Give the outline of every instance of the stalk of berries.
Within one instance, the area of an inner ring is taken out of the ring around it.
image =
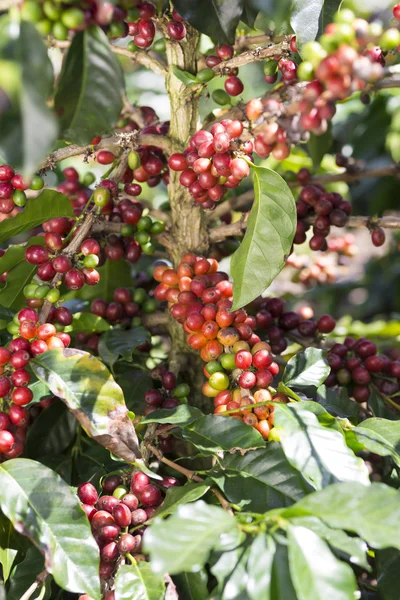
[[[9,214],[16,208],[24,207],[26,203],[27,199],[25,192],[28,188],[37,191],[42,189],[44,185],[44,181],[39,175],[35,175],[30,181],[25,181],[20,174],[16,174],[13,167],[7,164],[0,165],[0,214]]]
[[[253,151],[253,143],[249,141],[241,141],[240,137],[243,131],[243,125],[240,121],[226,119],[212,126],[211,131],[201,130],[195,133],[183,154],[176,153],[170,156],[168,163],[172,170],[181,172],[180,183],[187,188],[196,202],[206,209],[213,209],[217,202],[222,199],[228,188],[236,188],[243,178],[248,176],[250,171],[248,161]]]
[[[297,219],[296,233],[294,239],[294,244],[303,244],[306,240],[306,233],[311,227],[309,220],[312,216],[314,220],[313,225],[313,235],[309,241],[309,245],[312,250],[328,250],[328,245],[326,238],[330,232],[331,225],[338,227],[344,227],[352,210],[349,202],[345,201],[339,193],[335,192],[327,192],[325,188],[320,184],[310,185],[306,185],[310,177],[309,169],[301,168],[297,175],[297,179],[303,186],[296,203]]]
[[[234,55],[234,48],[230,45],[224,44],[215,46],[215,55],[211,54],[207,56],[205,61],[208,69],[212,69],[218,65],[221,73],[226,77],[224,84],[224,90],[215,90],[212,95],[213,100],[218,104],[223,105],[230,103],[230,97],[235,97],[241,94],[244,89],[243,83],[238,76],[238,69],[224,67],[224,61],[231,59]],[[198,76],[202,77],[202,71],[199,71]],[[206,69],[203,70],[205,73]]]
[[[93,534],[100,549],[100,563],[99,572],[101,580],[110,580],[115,572],[120,561],[125,555],[130,554],[134,556],[136,561],[143,561],[147,558],[141,553],[142,537],[146,527],[146,523],[162,503],[167,489],[180,483],[173,477],[164,477],[161,482],[153,483],[147,475],[141,472],[134,472],[132,476],[113,474],[106,477],[102,483],[102,491],[100,496],[95,488],[90,482],[82,483],[78,488],[78,496],[82,504],[82,508],[90,521]]]
[[[347,337],[342,344],[337,343],[332,347],[327,355],[327,360],[331,368],[331,372],[325,382],[326,386],[331,387],[339,385],[348,387],[350,395],[359,403],[367,402],[371,392],[371,386],[376,387],[384,396],[391,396],[398,393],[400,386],[400,361],[392,360],[384,354],[378,354],[376,345],[371,341],[363,337],[356,340],[351,337]]]

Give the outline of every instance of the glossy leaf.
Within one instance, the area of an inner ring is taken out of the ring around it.
[[[156,423],[165,423],[185,426],[203,416],[203,413],[196,407],[185,404],[183,404],[171,409],[157,409],[141,420],[141,424]]]
[[[181,505],[196,501],[206,494],[210,487],[210,485],[200,483],[188,482],[187,484],[181,487],[172,487],[167,490],[166,496],[162,504],[154,514],[154,517],[164,517],[175,512],[176,509]]]
[[[26,450],[30,458],[38,459],[43,455],[58,455],[65,451],[75,438],[76,434],[77,423],[75,418],[61,401],[56,400],[35,419],[29,428],[27,439]]]
[[[235,548],[231,551],[222,553],[217,561],[213,566],[211,570],[218,581],[218,591],[213,591],[212,598],[219,600],[241,600],[248,598],[247,591],[247,585],[248,579],[247,566],[250,550],[249,544],[245,544]]]
[[[113,368],[113,375],[117,383],[122,388],[128,410],[132,411],[136,414],[143,414],[146,406],[144,399],[145,392],[153,386],[153,381],[148,371],[133,367],[131,363],[125,363],[120,361],[115,364]]]
[[[356,482],[352,483],[340,483],[329,486],[325,489],[306,496],[295,505],[285,510],[282,514],[283,518],[306,515],[317,516],[332,528],[344,529],[355,533],[365,540],[368,544],[377,549],[389,547],[400,549],[400,540],[398,534],[398,524],[400,517],[400,505],[398,501],[398,491],[382,483],[372,483],[369,487]]]
[[[282,177],[268,168],[252,166],[254,189],[254,202],[247,223],[247,229],[244,237],[239,247],[233,255],[231,261],[231,269],[233,280],[233,291],[234,303],[233,310],[244,306],[252,301],[266,290],[284,266],[291,249],[296,226],[296,211],[294,197],[289,187]]]
[[[22,596],[36,580],[37,576],[44,570],[44,558],[36,547],[32,546],[28,549],[25,557],[22,562],[17,564],[14,568],[7,593],[7,600],[19,600]],[[45,581],[46,583],[46,589],[43,600],[47,600],[51,594],[51,576],[48,576]],[[32,596],[32,600],[38,600],[43,590],[41,585]]]
[[[206,0],[175,0],[174,5],[178,13],[196,29],[201,32],[209,36],[214,42],[219,44],[226,43],[232,44],[234,41],[235,31],[242,14],[243,8],[243,0],[219,0],[211,3]]]
[[[107,321],[101,317],[91,313],[82,312],[78,312],[73,315],[73,320],[72,324],[63,330],[67,332],[73,331],[75,333],[81,332],[86,333],[101,333],[107,331],[111,329],[111,325]]]
[[[149,332],[142,327],[137,327],[135,328],[126,330],[118,329],[112,329],[102,335],[99,344],[99,354],[102,359],[112,366],[120,356],[124,359],[128,361],[132,359],[132,351],[149,339]]]
[[[0,318],[8,320],[11,320],[16,309],[20,309],[24,302],[23,289],[26,284],[30,282],[34,275],[37,267],[25,261],[25,247],[21,246],[11,246],[0,259],[0,273],[8,272],[6,283],[0,290],[0,302],[2,306],[2,314]],[[28,246],[34,244],[44,245],[44,239],[40,236],[33,236],[28,242]],[[15,308],[13,312],[10,307]]]
[[[295,0],[291,16],[290,23],[297,37],[299,45],[315,39],[319,31],[324,29],[327,23],[331,22],[334,12],[339,8],[340,0]]]
[[[8,579],[14,563],[17,557],[19,551],[23,551],[26,550],[25,544],[26,539],[16,532],[11,522],[4,514],[0,514],[0,562],[2,570],[2,579],[6,582]]]
[[[73,217],[73,210],[70,200],[64,195],[59,192],[52,190],[43,190],[37,198],[29,200],[21,213],[12,218],[3,220],[0,224],[0,244],[6,241],[10,238],[30,229],[34,228],[51,219],[57,217]]]
[[[329,413],[336,417],[337,416],[343,418],[348,418],[352,420],[356,420],[358,416],[358,404],[350,399],[347,389],[343,387],[338,389],[327,388],[325,385],[321,385],[317,391],[317,400]]]
[[[207,573],[203,569],[195,573],[186,572],[174,576],[174,581],[178,591],[179,596],[188,600],[203,600],[208,596],[207,581]]]
[[[140,562],[133,565],[124,565],[119,568],[115,580],[115,600],[163,600],[165,596],[165,585],[163,577],[153,572],[149,563],[145,562]]]
[[[210,454],[217,453],[221,451],[233,451],[236,449],[247,449],[265,446],[265,443],[261,435],[253,428],[236,419],[210,415],[200,417],[181,430],[180,434],[185,440],[190,442],[203,454]]]
[[[181,505],[174,514],[167,520],[156,519],[152,526],[146,530],[143,539],[145,552],[150,554],[151,564],[154,572],[159,573],[167,572],[172,575],[184,571],[198,571],[206,562],[211,551],[235,546],[238,540],[239,532],[234,518],[220,507],[209,505],[200,500],[194,503]]]
[[[309,516],[295,517],[291,519],[291,523],[297,526],[304,527],[310,530],[323,539],[334,549],[352,563],[357,565],[368,571],[370,570],[366,554],[368,548],[365,542],[358,537],[350,536],[340,529],[333,529],[329,527],[318,518]]]
[[[326,379],[330,372],[330,367],[324,357],[324,352],[320,349],[310,347],[304,351],[296,353],[287,363],[282,379],[285,384],[290,387],[305,387],[312,386],[319,387]]]
[[[274,420],[275,426],[279,428],[282,447],[285,454],[290,463],[301,472],[304,476],[316,489],[320,489],[332,483],[340,481],[349,481],[358,482],[368,486],[369,482],[368,471],[362,459],[355,456],[352,450],[347,447],[343,435],[338,431],[321,425],[314,414],[303,408],[302,403],[294,404],[287,405],[280,404],[275,405]]]
[[[400,568],[400,552],[392,549],[386,549],[376,552],[377,578],[379,597],[383,600],[398,600],[398,576]]]
[[[136,433],[128,414],[121,388],[115,382],[107,368],[96,358],[83,351],[69,348],[63,349],[51,350],[38,356],[31,362],[32,368],[37,376],[48,385],[53,394],[61,398],[89,435],[116,455],[128,462],[134,462],[136,457],[140,455]]]
[[[120,66],[116,57],[111,50],[107,37],[99,27],[92,26],[83,31],[76,32],[67,53],[59,79],[55,97],[55,106],[57,113],[61,115],[62,138],[67,141],[83,145],[88,144],[96,136],[112,128],[117,120],[121,111],[122,103],[123,78]]]
[[[391,456],[398,466],[400,466],[400,421],[392,421],[385,419],[375,418],[371,418],[365,420],[356,427],[353,431],[358,441],[362,443],[369,451],[382,456]]]
[[[5,105],[0,114],[0,154],[7,163],[11,164],[26,177],[31,176],[50,152],[57,138],[58,129],[57,120],[48,106],[48,101],[53,85],[53,69],[44,42],[33,24],[25,21],[18,23],[14,21],[2,28],[2,45],[0,49],[1,68],[0,73],[0,87],[4,93],[3,105]]]
[[[212,476],[227,497],[232,503],[241,505],[246,510],[262,513],[273,508],[288,506],[300,499],[312,489],[297,470],[289,464],[279,443],[269,443],[268,448],[251,451],[242,456],[241,454],[231,455],[227,454],[221,464],[221,471],[217,470],[216,474]]]
[[[29,537],[45,556],[45,567],[53,576],[55,580],[63,589],[77,593],[87,593],[96,600],[100,600],[100,585],[98,572],[99,558],[99,550],[91,532],[88,520],[81,508],[77,497],[61,477],[43,465],[31,460],[18,458],[10,460],[0,466],[0,504],[2,510],[20,533]]]
[[[320,537],[306,527],[290,526],[288,530],[288,546],[290,574],[299,600],[325,600],[330,597],[339,600],[348,600],[354,597],[357,589],[355,576],[350,566],[336,558],[327,545]]]
[[[272,600],[270,595],[271,591],[271,584],[272,566],[276,547],[273,538],[260,532],[254,539],[250,548],[247,565],[247,571],[248,577],[247,588],[250,600]],[[262,569],[260,569],[260,557],[262,557]]]
[[[292,580],[290,576],[288,552],[287,546],[277,543],[272,566],[271,592],[270,592],[271,600],[298,600],[296,593],[294,589]]]

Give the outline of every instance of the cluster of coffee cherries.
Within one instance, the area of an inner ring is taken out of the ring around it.
[[[238,68],[228,68],[224,67],[224,62],[232,58],[234,54],[234,47],[227,44],[224,44],[215,46],[215,54],[209,54],[206,58],[205,62],[208,68],[212,69],[219,64],[220,71],[226,78],[224,82],[224,90],[215,90],[212,95],[213,100],[218,104],[223,105],[229,103],[229,97],[234,97],[240,95],[244,89],[243,81],[238,76]]]
[[[301,168],[297,175],[297,179],[303,186],[296,203],[297,221],[296,233],[294,239],[294,244],[303,244],[306,240],[306,234],[311,226],[308,220],[312,217],[314,218],[313,227],[313,235],[309,241],[309,245],[312,250],[328,250],[328,245],[326,239],[330,232],[331,225],[338,227],[344,227],[351,212],[351,206],[338,192],[328,192],[321,184],[306,185],[311,175],[309,169]]]
[[[128,11],[130,18],[128,24],[128,34],[134,38],[128,43],[127,49],[133,52],[139,49],[146,49],[153,45],[154,40],[156,33],[156,25],[153,19],[156,15],[156,9],[151,3],[143,3],[138,6],[136,14],[136,19],[131,19],[134,15],[133,10]],[[167,34],[173,41],[182,41],[186,36],[186,27],[183,19],[173,8],[172,13],[172,18],[168,18],[166,25]],[[154,44],[153,49],[158,52],[164,52],[166,48],[165,38],[160,38]]]
[[[188,384],[184,383],[177,384],[176,375],[171,371],[163,363],[150,370],[150,374],[155,383],[155,387],[146,391],[144,397],[146,408],[143,414],[147,415],[159,408],[166,409],[172,409],[183,403],[187,403],[187,398],[190,392],[190,388]],[[159,424],[157,431],[158,448],[165,454],[173,452],[173,436],[164,430],[169,428]]]
[[[384,396],[391,396],[399,392],[400,386],[400,361],[391,359],[384,354],[378,354],[376,345],[372,341],[362,337],[356,340],[351,337],[346,337],[343,343],[337,343],[332,347],[327,355],[327,360],[331,368],[331,372],[325,382],[325,386],[332,387],[336,385],[347,386],[352,397],[359,403],[368,402],[370,394],[370,386],[374,385]]]
[[[349,257],[351,258],[357,255],[358,251],[358,248],[356,244],[356,239],[354,235],[350,233],[347,233],[343,236],[331,236],[327,241],[328,247],[328,251],[336,253],[339,257]]]
[[[17,207],[21,207],[25,206],[27,199],[25,192],[28,188],[37,191],[42,189],[44,185],[44,181],[39,175],[35,175],[30,181],[25,181],[22,176],[16,173],[13,167],[7,164],[0,165],[0,214],[9,214]]]
[[[330,259],[330,257],[323,255],[318,255],[314,258],[304,255],[297,255],[293,252],[289,257],[286,264],[296,269],[295,275],[291,280],[295,282],[299,282],[308,287],[312,286],[314,283],[323,284],[331,284],[335,282],[338,274],[337,267]]]
[[[119,559],[128,554],[133,555],[136,561],[142,561],[147,560],[141,550],[143,534],[146,528],[146,523],[162,503],[167,489],[180,484],[174,477],[166,477],[153,483],[145,473],[139,471],[134,473],[131,477],[127,474],[111,474],[102,481],[102,492],[100,496],[91,482],[82,483],[77,491],[82,507],[90,522],[92,531],[100,550],[100,562],[99,573],[102,580],[110,580],[115,572]]]
[[[297,63],[287,57],[278,58],[269,60],[264,63],[264,80],[269,84],[273,84],[277,81],[279,72],[281,75],[282,81],[286,83],[297,81]],[[298,52],[296,44],[296,36],[292,36],[289,43],[289,48],[292,53],[297,54]]]
[[[252,141],[241,142],[240,137],[243,131],[243,126],[240,121],[227,119],[213,125],[211,131],[201,130],[195,133],[183,154],[176,153],[171,155],[168,162],[170,168],[175,171],[181,171],[180,182],[183,186],[188,188],[194,200],[206,209],[213,209],[218,201],[223,197],[228,188],[234,188],[238,186],[244,177],[248,176],[250,170],[248,162],[253,151],[253,145]]]

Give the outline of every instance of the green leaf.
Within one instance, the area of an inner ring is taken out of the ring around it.
[[[125,363],[120,361],[116,363],[113,369],[113,375],[116,381],[123,391],[128,410],[132,411],[136,414],[143,414],[146,406],[144,399],[144,395],[147,390],[153,386],[153,381],[147,369],[143,370],[133,367],[131,363]]]
[[[203,569],[195,573],[182,573],[173,577],[178,591],[178,597],[187,600],[203,600],[208,597],[207,583],[208,579],[206,572]]]
[[[115,580],[115,600],[163,600],[165,592],[165,586],[163,576],[158,575],[153,572],[150,563],[142,562],[132,565],[124,565],[119,568]]]
[[[20,246],[11,246],[0,259],[0,274],[4,273],[5,271],[9,271],[7,277],[5,286],[0,289],[0,301],[2,308],[0,318],[7,320],[11,320],[15,311],[9,310],[9,306],[17,310],[23,306],[24,300],[23,289],[26,284],[30,282],[36,271],[36,266],[29,263],[24,259],[26,247]],[[28,245],[37,244],[44,245],[44,239],[41,235],[30,238]]]
[[[266,290],[284,266],[292,245],[296,226],[296,213],[295,202],[292,192],[283,178],[275,172],[267,168],[252,166],[254,189],[254,202],[247,223],[247,229],[241,244],[231,258],[231,268],[233,283],[234,310],[244,306],[252,301]]]
[[[71,325],[65,328],[65,332],[72,332],[76,333],[80,332],[87,333],[101,333],[107,331],[111,329],[111,325],[104,319],[92,313],[88,313],[78,312],[73,315],[73,321]]]
[[[307,144],[308,150],[313,162],[314,169],[317,170],[319,167],[324,155],[328,153],[331,148],[333,140],[331,130],[331,124],[326,131],[322,135],[317,135],[313,133],[310,133],[310,137]]]
[[[136,433],[128,414],[121,388],[115,382],[109,371],[98,359],[84,351],[68,348],[48,351],[36,357],[30,364],[37,377],[48,385],[52,393],[63,400],[88,434],[100,444],[104,446],[114,454],[129,462],[134,462],[140,455]]]
[[[224,44],[223,43],[233,44],[235,36],[235,31],[242,14],[243,8],[243,0],[221,0],[210,2],[207,0],[175,0],[174,5],[178,13],[196,29],[212,38],[214,43]]]
[[[391,421],[386,419],[376,418],[371,418],[364,421],[353,430],[357,440],[363,444],[369,451],[382,456],[391,456],[398,466],[400,466],[400,421]]]
[[[107,37],[99,27],[92,26],[83,31],[76,32],[66,56],[58,82],[55,98],[55,110],[61,115],[62,139],[82,145],[88,144],[97,135],[112,128],[119,117],[122,107],[122,92],[124,87],[122,72],[116,56],[112,51]]]
[[[19,458],[10,460],[0,466],[0,507],[19,532],[29,537],[45,556],[45,567],[53,576],[58,585],[68,591],[78,593],[87,593],[96,600],[101,599],[98,569],[99,563],[99,549],[91,533],[89,522],[85,514],[82,510],[78,499],[61,477],[43,465],[32,460]]]
[[[291,16],[290,23],[297,37],[299,44],[314,40],[317,36],[318,32],[323,30],[327,23],[331,22],[333,16],[340,4],[340,0],[294,0],[293,10]]]
[[[149,332],[142,327],[137,327],[135,328],[126,330],[118,329],[111,329],[101,336],[98,348],[99,354],[102,359],[109,364],[112,365],[117,361],[119,356],[128,361],[132,359],[132,351],[149,339]]]
[[[141,420],[141,424],[158,423],[165,423],[185,426],[196,420],[204,414],[198,408],[186,404],[182,404],[172,409],[157,409]]]
[[[290,463],[301,472],[304,476],[316,489],[320,489],[332,483],[340,481],[349,481],[358,482],[368,486],[369,482],[368,472],[363,460],[355,456],[352,450],[347,447],[343,435],[338,431],[321,425],[316,416],[299,403],[286,405],[280,404],[275,405],[274,418],[275,427],[279,428],[282,447],[285,454]]]
[[[370,570],[366,555],[368,548],[364,541],[357,537],[352,537],[348,535],[343,531],[339,529],[333,529],[324,524],[319,518],[308,516],[291,518],[291,523],[296,526],[305,527],[310,530],[323,539],[333,548],[338,551],[340,555],[344,555],[350,562],[359,566],[368,571]]]
[[[196,76],[187,71],[182,70],[177,67],[176,65],[172,65],[172,70],[175,76],[183,83],[188,87],[199,84],[200,83]]]
[[[290,573],[299,600],[325,600],[330,597],[336,600],[348,600],[354,597],[357,589],[355,576],[350,566],[336,558],[327,545],[321,538],[309,529],[298,526],[290,526],[288,530],[288,546]]]
[[[250,551],[249,544],[245,544],[234,549],[230,552],[225,552],[221,554],[217,563],[213,565],[211,570],[218,581],[218,594],[212,593],[212,598],[216,597],[220,600],[243,600],[248,598],[247,591],[247,582],[248,578],[247,569],[247,564]]]
[[[3,91],[5,105],[0,114],[0,154],[5,162],[11,164],[26,177],[31,176],[50,152],[57,138],[58,128],[57,120],[47,104],[52,89],[54,76],[52,65],[47,53],[47,49],[39,33],[31,23],[23,21],[17,24],[15,21],[2,28],[2,45],[0,49],[0,87]]]
[[[335,484],[303,498],[295,505],[287,509],[280,515],[284,518],[289,518],[304,515],[317,516],[332,528],[344,529],[357,534],[373,547],[379,549],[389,547],[400,549],[400,539],[398,535],[398,525],[400,517],[400,508],[398,491],[382,483],[373,483],[369,486],[365,486],[357,482]]]
[[[144,551],[150,555],[152,568],[155,573],[168,573],[172,575],[184,571],[198,571],[206,562],[211,550],[225,549],[236,546],[239,536],[239,532],[234,518],[220,507],[209,505],[200,500],[194,503],[181,505],[174,514],[168,520],[156,519],[152,526],[147,529],[143,537]]]
[[[38,459],[43,455],[58,455],[65,451],[75,438],[77,425],[76,420],[61,401],[56,400],[35,419],[29,428],[26,447],[26,451],[30,458]]]
[[[290,576],[288,551],[287,547],[281,544],[277,544],[272,566],[272,570],[271,593],[270,591],[271,600],[299,600],[294,589],[292,580]]]
[[[70,200],[64,195],[59,192],[52,190],[43,190],[37,198],[28,200],[26,205],[22,212],[10,219],[3,220],[0,224],[0,244],[17,235],[27,230],[32,229],[53,218],[58,217],[73,217],[73,210]]]
[[[13,570],[12,575],[7,593],[7,600],[19,600],[22,596],[36,580],[37,576],[44,570],[44,561],[43,557],[36,547],[30,546],[23,561],[15,566]],[[51,593],[50,584],[51,577],[46,577],[46,591],[44,596],[44,600],[48,599]],[[43,588],[39,587],[32,597],[31,595],[32,600],[37,600]]]
[[[25,551],[25,538],[16,532],[11,522],[1,512],[0,517],[0,562],[2,569],[2,577],[5,582],[8,580],[12,568],[19,551]]]
[[[379,597],[383,600],[398,600],[398,576],[400,568],[400,552],[393,549],[386,549],[376,552],[377,578]]]
[[[239,454],[233,455],[226,455],[221,464],[221,471],[217,470],[216,474],[210,474],[221,488],[226,496],[232,503],[241,505],[247,510],[262,513],[273,508],[288,506],[297,501],[312,490],[301,474],[289,464],[279,443],[269,443],[267,449],[260,449],[248,452],[243,456]]]
[[[255,22],[259,11],[257,7],[252,5],[252,1],[244,0],[244,4],[243,11],[241,17],[241,21],[247,25],[251,28],[254,28]]]
[[[210,489],[210,485],[199,483],[190,482],[181,487],[172,487],[168,490],[165,498],[162,504],[153,515],[155,517],[164,517],[175,512],[176,509],[181,505],[196,501],[204,495]]]
[[[206,455],[218,453],[222,451],[233,451],[236,449],[245,449],[265,446],[265,442],[259,432],[253,428],[236,419],[211,415],[201,417],[183,428],[180,434],[185,440],[191,442],[201,453]]]
[[[324,384],[317,389],[317,400],[320,405],[324,406],[327,411],[334,416],[356,420],[358,416],[358,406],[356,402],[350,400],[348,392],[346,388],[327,388]]]
[[[296,353],[288,362],[283,373],[283,382],[290,387],[305,387],[312,386],[319,387],[326,379],[330,372],[330,367],[324,357],[324,352],[320,349],[309,347],[305,351]]]
[[[271,589],[271,584],[272,566],[276,547],[273,538],[260,532],[254,539],[249,552],[247,566],[247,573],[248,577],[247,588],[250,600],[272,600],[270,595]],[[262,569],[260,569],[260,557],[262,557]]]

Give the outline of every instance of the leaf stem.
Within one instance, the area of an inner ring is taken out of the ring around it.
[[[44,582],[48,575],[48,574],[47,570],[43,571],[37,575],[36,579],[26,591],[20,598],[20,600],[29,600],[31,597],[35,592]]]

